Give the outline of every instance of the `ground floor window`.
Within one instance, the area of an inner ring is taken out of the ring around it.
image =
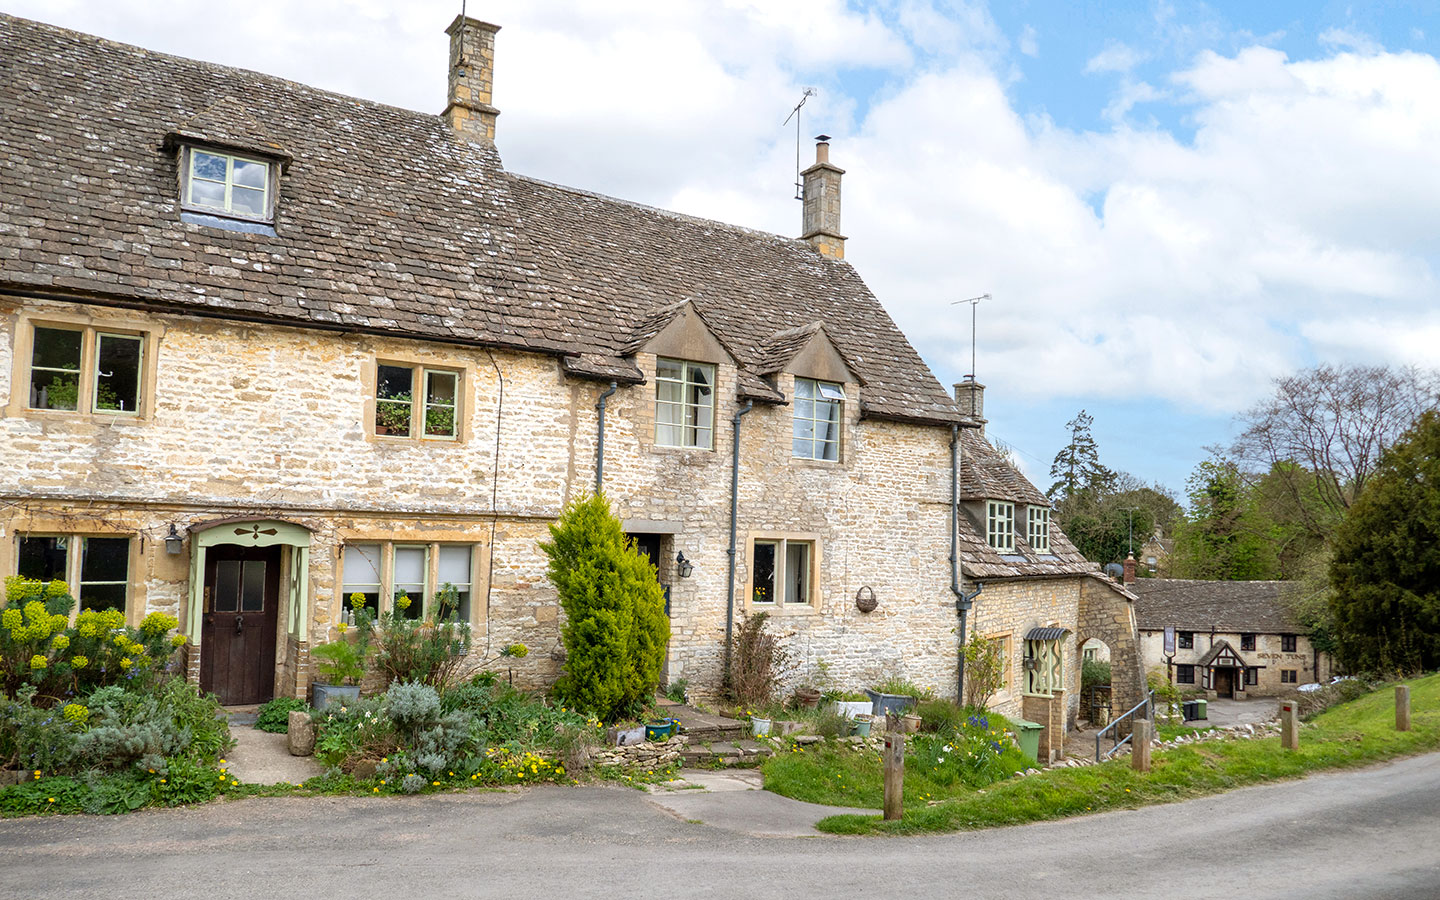
[[[345,545],[342,555],[341,596],[349,608],[349,597],[357,593],[364,597],[364,606],[377,615],[391,611],[405,618],[471,621],[474,560],[477,545],[445,543],[355,542]]]
[[[783,539],[756,539],[752,545],[752,603],[758,605],[774,605],[778,602],[786,606],[809,605],[813,598],[814,541]]]
[[[17,542],[17,574],[24,578],[45,581],[60,580],[66,582],[77,601],[77,611],[87,609],[116,609],[126,611],[129,592],[130,537],[60,535],[21,535]]]
[[[1280,671],[1281,677],[1281,683],[1290,684],[1297,683],[1297,670],[1287,670],[1283,669]]]
[[[1183,684],[1195,684],[1195,666],[1187,664],[1176,665],[1176,683]]]
[[[1258,685],[1259,667],[1247,667],[1246,671],[1245,684],[1248,685]]]

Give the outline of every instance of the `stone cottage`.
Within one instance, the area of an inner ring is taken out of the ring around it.
[[[559,611],[537,543],[567,501],[601,486],[667,588],[673,631],[666,672],[708,693],[718,684],[726,634],[748,613],[770,611],[804,670],[822,661],[848,687],[896,673],[954,696],[961,575],[988,580],[973,613],[981,629],[1009,629],[1017,662],[1006,708],[1021,711],[1019,665],[1030,619],[1066,632],[1034,650],[1059,669],[1037,685],[1036,697],[1064,697],[1088,589],[1112,621],[1130,615],[1124,592],[1085,573],[1034,490],[986,448],[972,392],[968,414],[940,385],[844,257],[838,168],[822,139],[806,173],[801,237],[792,239],[642,206],[507,172],[495,147],[495,26],[462,16],[449,27],[449,95],[441,115],[412,112],[223,66],[172,57],[21,19],[0,16],[0,148],[0,447],[0,572],[68,580],[83,606],[176,613],[189,640],[191,676],[232,704],[308,691],[308,648],[331,637],[351,593],[386,611],[401,591],[418,600],[407,614],[430,615],[442,586],[451,585],[481,662],[516,640],[532,648],[515,676],[541,686],[560,671]]]
[[[1333,674],[1332,656],[1315,648],[1306,629],[1297,623],[1284,600],[1284,591],[1292,585],[1279,581],[1213,581],[1170,579],[1141,579],[1127,586],[1138,596],[1135,606],[1144,666],[1173,678],[1175,686],[1233,699],[1276,696],[1306,683],[1327,681]],[[1172,659],[1166,659],[1165,628],[1175,628],[1175,651]]]

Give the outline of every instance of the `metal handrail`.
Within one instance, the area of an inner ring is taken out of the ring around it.
[[[1117,733],[1110,735],[1114,744],[1110,750],[1102,754],[1101,745],[1103,736],[1131,717],[1143,707],[1146,711],[1146,716],[1153,720],[1153,713],[1154,691],[1147,691],[1146,698],[1134,707],[1115,719],[1103,729],[1096,734],[1096,762],[1102,761],[1111,757],[1123,746],[1130,742],[1133,732],[1127,733],[1124,738],[1119,738]]]

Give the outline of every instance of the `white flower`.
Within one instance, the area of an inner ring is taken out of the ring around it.
[[[948,745],[944,745],[943,750],[946,752],[953,752],[953,747],[947,744]]]

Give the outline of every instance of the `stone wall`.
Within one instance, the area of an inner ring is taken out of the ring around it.
[[[1080,613],[1077,629],[1079,646],[1092,639],[1102,640],[1108,649],[1111,668],[1111,714],[1118,717],[1142,701],[1147,690],[1132,600],[1109,583],[1098,578],[1087,578],[1082,582]],[[1076,659],[1076,667],[1083,666],[1083,659]]]
[[[1025,712],[1023,659],[1025,635],[1030,629],[1040,627],[1062,627],[1072,632],[1061,642],[1064,659],[1065,714],[1061,720],[1072,724],[1078,709],[1079,681],[1078,648],[1075,632],[1080,610],[1082,576],[1046,579],[1036,578],[986,582],[972,609],[970,626],[975,633],[1009,640],[1009,662],[1004,673],[1002,689],[991,699],[990,707],[1011,718],[1028,718]]]

